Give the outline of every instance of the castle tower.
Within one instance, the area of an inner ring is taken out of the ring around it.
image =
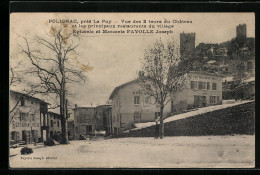
[[[182,32],[184,33],[180,33],[180,55],[182,59],[188,59],[195,50],[195,33],[186,33]]]
[[[246,31],[246,24],[238,24],[240,25],[236,26],[236,35],[237,39],[240,39],[245,40],[247,38]]]

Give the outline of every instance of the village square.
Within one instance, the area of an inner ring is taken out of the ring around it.
[[[49,35],[54,40],[47,40],[43,37],[37,35],[34,41],[37,47],[33,46],[29,39],[25,36],[20,37],[24,44],[21,52],[29,61],[31,68],[22,73],[10,63],[9,145],[10,167],[15,168],[158,168],[219,168],[254,167],[255,139],[255,38],[248,35],[248,25],[243,23],[237,23],[232,26],[234,37],[227,38],[222,42],[215,42],[209,43],[200,39],[195,29],[191,32],[182,31],[177,34],[178,42],[156,38],[142,53],[142,58],[136,62],[140,66],[131,77],[120,77],[121,72],[117,72],[122,64],[126,72],[133,67],[118,58],[114,60],[116,65],[110,60],[98,62],[100,69],[96,76],[101,78],[96,80],[88,79],[88,74],[97,67],[81,62],[78,58],[81,53],[76,54],[77,45],[74,40],[70,43],[71,36],[78,38],[78,33],[70,35],[64,25],[59,28],[51,28]],[[112,72],[115,72],[111,78],[112,88],[101,82]],[[85,88],[83,94],[75,84],[81,85]],[[101,48],[97,47],[90,47],[98,54]],[[45,49],[47,57],[43,55],[41,48]],[[91,87],[93,82],[100,85]],[[78,95],[77,100],[71,93]],[[111,71],[106,68],[111,64]],[[26,78],[27,74],[34,78]],[[27,83],[23,87],[19,83]],[[21,62],[17,67],[23,67]],[[84,98],[87,93],[90,98]],[[81,69],[76,69],[76,65]]]

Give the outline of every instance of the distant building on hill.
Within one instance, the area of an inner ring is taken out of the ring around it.
[[[186,33],[182,32],[184,33],[180,33],[180,54],[181,58],[185,60],[187,59],[194,53],[195,49],[195,35],[197,34],[193,33]]]
[[[247,35],[246,24],[238,24],[240,25],[236,26],[236,35],[237,39],[241,40],[245,40],[247,37]]]

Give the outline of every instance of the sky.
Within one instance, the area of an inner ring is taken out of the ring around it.
[[[255,37],[255,22],[254,13],[12,13],[10,21],[10,62],[11,66],[15,66],[19,61],[23,61],[24,58],[16,54],[16,49],[19,44],[19,35],[28,36],[40,35],[45,35],[49,28],[47,24],[50,19],[77,19],[78,21],[90,19],[103,20],[113,20],[116,24],[120,23],[121,19],[128,20],[165,20],[187,20],[193,22],[190,24],[174,24],[173,33],[168,35],[164,34],[145,35],[137,34],[133,35],[115,34],[90,35],[83,37],[77,50],[79,61],[94,68],[92,71],[86,72],[87,79],[85,87],[76,85],[72,90],[75,95],[71,102],[81,106],[93,104],[94,105],[99,105],[103,104],[108,100],[111,93],[115,87],[132,80],[138,77],[138,72],[140,69],[140,59],[143,57],[145,49],[148,49],[156,40],[160,38],[165,42],[173,38],[179,45],[179,36],[181,32],[187,33],[192,32],[196,32],[195,46],[202,42],[207,43],[219,43],[230,40],[236,36],[236,25],[245,23],[247,26],[247,37]],[[16,86],[13,90],[18,90],[22,87]]]

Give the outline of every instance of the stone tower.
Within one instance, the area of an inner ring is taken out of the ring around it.
[[[180,55],[182,59],[188,59],[192,54],[193,52],[194,54],[195,48],[195,33],[186,33],[182,32],[184,33],[180,33]]]
[[[245,40],[247,36],[246,33],[246,24],[238,24],[240,25],[236,26],[236,36],[238,40],[243,39],[241,40]]]

